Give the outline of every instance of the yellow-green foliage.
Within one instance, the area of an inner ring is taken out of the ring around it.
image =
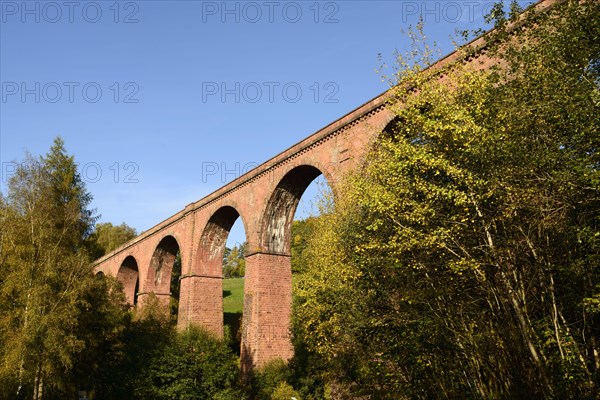
[[[295,391],[293,387],[289,384],[285,382],[281,382],[276,388],[271,396],[271,400],[290,400],[294,399],[297,400],[301,400],[301,398],[297,391]]]
[[[298,329],[302,330],[310,344],[311,348],[324,355],[332,355],[339,344],[344,342],[344,335],[348,332],[345,327],[347,321],[346,314],[339,311],[346,310],[353,310],[355,305],[355,299],[352,294],[355,281],[358,277],[358,271],[346,259],[346,248],[342,242],[343,237],[340,233],[344,231],[346,222],[340,215],[347,216],[341,212],[333,213],[333,199],[331,198],[324,199],[323,214],[313,222],[313,232],[307,249],[308,269],[309,273],[304,274],[299,277],[295,293],[300,300],[300,304],[295,311],[297,319],[304,323]],[[341,210],[345,203],[342,197],[336,206],[336,210]]]
[[[420,64],[403,61],[397,92],[391,105],[397,117],[376,143],[363,169],[346,182],[329,214],[317,221],[314,237],[309,241],[307,270],[298,283],[296,338],[327,364],[327,379],[343,382],[356,393],[381,398],[589,398],[600,388],[597,357],[600,328],[598,321],[600,209],[600,106],[597,102],[600,78],[600,3],[569,1],[548,14],[527,16],[535,19],[535,27],[518,31],[506,41],[489,45],[487,55],[503,61],[483,71],[461,62],[441,70],[424,70]]]

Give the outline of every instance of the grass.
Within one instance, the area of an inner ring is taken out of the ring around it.
[[[231,278],[229,279],[223,279],[223,309],[224,313],[243,313],[244,293],[244,278]]]
[[[236,354],[240,355],[241,328],[243,311],[244,295],[244,278],[230,278],[228,279],[223,279],[223,301],[224,323],[227,329],[229,329],[231,336],[231,341],[230,345],[232,349]]]

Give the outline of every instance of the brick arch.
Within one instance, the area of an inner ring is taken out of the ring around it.
[[[144,280],[144,294],[153,293],[157,296],[164,305],[168,305],[170,298],[171,275],[175,260],[179,251],[180,247],[175,237],[171,235],[167,235],[161,239],[155,248],[148,267],[146,276]]]
[[[181,285],[182,298],[180,300],[178,325],[180,329],[192,324],[196,324],[220,337],[223,335],[223,312],[222,269],[224,251],[227,238],[232,227],[237,219],[241,217],[247,239],[248,233],[246,222],[237,209],[231,205],[224,205],[214,211],[202,229],[190,273],[182,276]]]
[[[382,137],[386,138],[392,138],[397,135],[398,131],[398,125],[402,123],[402,119],[397,116],[395,116],[391,118],[391,119],[385,126],[382,130],[381,135]]]
[[[290,248],[291,227],[298,204],[307,187],[319,176],[324,175],[321,169],[312,164],[299,164],[287,169],[269,196],[259,222],[259,247],[257,252],[251,249],[246,259],[246,274],[241,351],[242,370],[246,372],[274,358],[290,359],[293,355],[290,332],[292,305],[292,282]]]
[[[241,219],[247,239],[247,225],[236,208],[228,205],[221,207],[213,213],[203,229],[196,255],[196,261],[193,266],[192,274],[199,274],[218,277],[222,277],[222,263],[225,245],[231,229],[238,218]]]
[[[299,165],[287,172],[275,188],[268,201],[261,221],[260,246],[265,252],[272,254],[290,254],[290,239],[291,227],[297,206],[303,193],[306,189],[315,179],[323,174],[320,169],[312,165]]]
[[[139,287],[139,273],[138,264],[136,260],[133,256],[129,255],[122,262],[117,274],[117,279],[122,283],[127,303],[131,306],[137,305],[137,294]]]

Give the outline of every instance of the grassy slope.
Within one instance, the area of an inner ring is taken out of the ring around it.
[[[241,330],[243,310],[244,290],[244,278],[230,278],[228,279],[223,279],[223,310],[224,322],[231,335],[231,341],[230,345],[233,351],[239,355],[240,353]]]
[[[223,279],[223,309],[224,313],[243,313],[244,278],[232,278],[230,279]]]

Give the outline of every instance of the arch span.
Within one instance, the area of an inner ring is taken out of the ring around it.
[[[180,248],[176,239],[172,235],[167,235],[158,243],[153,253],[146,275],[143,295],[153,293],[164,307],[169,308],[171,293],[171,279],[174,265]]]
[[[139,273],[138,264],[136,260],[133,256],[129,255],[123,261],[118,271],[117,278],[123,285],[123,289],[125,294],[128,305],[133,306],[137,305],[137,298],[139,287]]]
[[[274,358],[290,359],[293,355],[290,333],[292,306],[292,278],[290,248],[291,238],[291,228],[296,210],[302,196],[309,185],[318,177],[323,175],[321,170],[312,165],[303,164],[295,167],[285,173],[269,197],[260,221],[260,241],[259,250],[246,256],[246,274],[241,352],[243,370],[247,371]]]
[[[267,253],[274,254],[289,255],[290,251],[290,239],[291,227],[296,210],[301,197],[310,183],[322,174],[319,169],[311,165],[302,165],[296,167],[287,173],[281,180],[271,195],[266,207],[261,226],[261,246]]]
[[[238,211],[233,206],[225,205],[216,210],[211,216],[202,231],[190,274],[183,275],[181,282],[181,292],[187,295],[180,300],[180,318],[178,322],[180,329],[190,324],[197,324],[220,337],[223,335],[223,292],[222,279],[223,257],[227,238],[232,227],[237,219],[241,218],[246,233],[246,224]]]
[[[238,218],[241,218],[240,214],[233,206],[223,206],[216,211],[211,217],[204,228],[198,247],[193,273],[214,276],[222,277],[222,264],[226,241],[232,227]],[[242,217],[242,222],[246,232],[246,226]]]
[[[399,126],[403,121],[400,117],[396,116],[395,116],[388,122],[382,130],[381,135],[382,137],[387,138],[393,138],[397,136],[399,131]]]

